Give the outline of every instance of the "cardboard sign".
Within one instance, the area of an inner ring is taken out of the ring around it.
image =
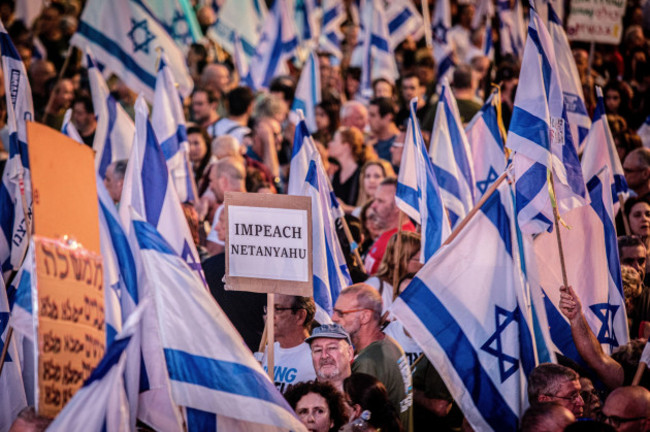
[[[34,232],[39,235],[57,240],[66,235],[72,237],[90,251],[100,253],[98,204],[94,163],[94,152],[87,146],[77,142],[49,127],[37,123],[27,122],[27,129],[33,196],[33,210]]]
[[[38,358],[38,413],[50,418],[56,416],[89,376],[104,355],[105,347],[103,274],[102,256],[80,247],[71,247],[60,241],[34,236],[37,307],[33,310],[37,311]]]
[[[626,0],[572,0],[566,31],[569,40],[601,43],[610,44],[619,44],[621,39],[623,27],[622,20],[625,12]]]
[[[226,228],[226,288],[231,290],[311,296],[313,292],[312,280],[313,276],[311,201],[309,197],[263,194],[226,193],[224,215]]]

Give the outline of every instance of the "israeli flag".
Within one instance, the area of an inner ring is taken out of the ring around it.
[[[394,0],[387,5],[386,11],[386,15],[390,37],[390,44],[393,51],[403,41],[408,37],[412,37],[415,42],[419,41],[424,35],[424,23],[421,15],[412,1],[408,0]]]
[[[177,91],[166,53],[162,51],[156,81],[154,100],[151,119],[152,125],[163,152],[175,189],[181,202],[197,200],[197,195],[193,172],[190,166],[189,157],[189,150],[184,113],[180,95]]]
[[[213,26],[208,29],[207,36],[216,41],[225,50],[234,55],[234,35],[238,33],[245,57],[248,63],[255,54],[256,48],[259,42],[263,26],[268,14],[266,3],[264,0],[239,0],[235,1],[225,1],[223,5],[219,8],[217,20]]]
[[[507,161],[504,148],[503,137],[505,133],[500,116],[500,108],[501,104],[499,90],[495,88],[481,109],[474,117],[466,127],[465,132],[470,146],[474,169],[475,179],[475,188],[474,195],[477,202],[492,184],[505,169]]]
[[[517,58],[521,58],[523,54],[526,41],[526,35],[525,24],[522,10],[521,1],[514,1],[514,8],[511,7],[510,0],[497,0],[497,11],[499,19],[499,30],[501,45],[501,55],[512,54]]]
[[[301,75],[296,88],[294,99],[291,109],[293,111],[302,110],[304,114],[306,123],[311,133],[317,130],[315,115],[315,109],[317,104],[321,102],[320,66],[319,65],[318,57],[313,50],[309,56],[302,70]]]
[[[31,89],[25,67],[4,26],[0,22],[0,52],[6,93],[7,125],[9,132],[9,158],[6,163],[0,184],[0,268],[3,275],[20,268],[27,246],[29,237],[27,232],[28,224],[31,228],[32,210],[32,192],[27,143],[26,122],[34,119]],[[26,214],[30,221],[25,220]]]
[[[624,297],[623,293],[610,185],[610,175],[607,166],[591,179],[588,184],[591,201],[590,205],[577,208],[564,215],[563,219],[572,229],[562,229],[563,244],[572,246],[564,249],[564,257],[566,265],[567,279],[581,300],[587,322],[606,354],[610,354],[614,349],[627,343],[629,339]],[[534,257],[539,273],[540,287],[542,291],[552,340],[562,354],[578,362],[583,363],[574,344],[569,323],[559,309],[560,294],[559,287],[563,284],[562,280],[559,254],[554,233],[543,233],[534,239]]]
[[[171,381],[171,388],[174,401],[185,409],[185,420],[188,431],[233,430],[254,430],[264,425],[273,430],[305,430],[299,419],[254,358],[232,325],[196,275],[176,253],[152,225],[134,216],[132,222],[133,231],[137,239],[143,264],[144,274],[152,294],[161,335],[167,372]],[[178,287],[184,287],[183,295],[179,295]]]
[[[644,122],[637,131],[637,132],[641,139],[644,147],[649,148],[650,148],[650,114],[645,120]]]
[[[199,41],[203,36],[195,13],[189,0],[149,0],[148,3],[152,13],[158,20],[184,53],[186,52],[190,44]]]
[[[128,319],[123,330],[117,337],[112,345],[108,346],[104,356],[83,385],[67,403],[51,424],[47,430],[54,432],[60,431],[64,432],[87,431],[91,430],[113,432],[125,432],[133,429],[136,421],[131,421],[127,395],[125,391],[125,378],[124,374],[127,363],[128,348],[135,343],[134,334],[141,332],[141,321],[145,308],[151,307],[151,301],[141,303]]]
[[[96,170],[100,177],[104,179],[106,170],[110,164],[116,161],[128,159],[131,151],[135,127],[132,120],[123,108],[113,97],[91,52],[87,50],[85,56],[87,67],[94,112],[97,119],[97,124],[93,146],[95,153],[95,164]]]
[[[301,120],[296,127],[288,190],[289,195],[311,196],[312,204],[313,248],[315,252],[313,266],[314,299],[317,305],[317,315],[316,319],[320,322],[329,322],[336,301],[341,290],[352,282],[336,231],[335,220],[344,216],[327,177],[318,152],[309,134],[305,121]]]
[[[320,27],[318,21],[320,11],[315,0],[294,0],[293,6],[294,8],[294,16],[298,38],[300,43],[303,47],[308,43],[310,49],[314,47],[313,43],[317,40],[319,36]]]
[[[361,96],[369,100],[372,96],[372,83],[375,79],[382,78],[394,83],[400,77],[398,72],[390,42],[390,34],[388,28],[388,22],[384,10],[383,1],[377,0],[367,0],[362,9],[362,26],[359,36],[359,41],[352,55],[351,65],[361,67],[362,71],[360,89]]]
[[[343,1],[338,0],[322,0],[321,4],[322,12],[322,27],[319,42],[319,49],[329,53],[341,60],[343,56],[341,49],[341,42],[345,39],[340,27],[346,19]]]
[[[443,77],[442,88],[431,137],[429,152],[433,165],[435,176],[439,184],[444,204],[448,211],[452,228],[469,213],[474,204],[474,172],[469,144],[461,123],[457,105],[447,80]]]
[[[395,199],[398,207],[422,226],[422,236],[420,252],[420,262],[425,263],[439,248],[451,232],[450,222],[441,196],[441,192],[436,179],[433,166],[427,152],[416,115],[417,107],[417,98],[410,100],[410,115],[402,155],[402,161],[398,179]]]
[[[436,3],[432,18],[433,54],[437,67],[437,75],[439,81],[449,77],[455,65],[454,47],[448,39],[447,34],[451,28],[451,9],[449,0],[438,0]]]
[[[234,64],[241,81],[242,85],[245,85],[251,87],[249,72],[249,63],[248,58],[245,53],[243,47],[242,41],[238,32],[233,32],[233,58]]]
[[[71,121],[72,109],[70,108],[66,110],[64,116],[61,131],[62,133],[72,139],[81,144],[85,144],[84,143],[78,131],[74,125]]]
[[[623,169],[617,152],[615,143],[608,124],[602,90],[602,89],[596,85],[597,103],[592,125],[588,135],[585,141],[584,150],[581,162],[583,171],[584,178],[589,181],[601,171],[603,167],[607,166],[610,177],[608,182],[611,186],[611,190],[612,200],[614,204],[614,215],[618,212],[620,205],[619,198],[619,194],[627,194],[628,190],[628,186],[625,179]]]
[[[551,1],[548,4],[548,30],[553,42],[553,46],[557,57],[557,64],[564,97],[564,105],[567,112],[567,118],[576,150],[581,153],[583,151],[585,140],[591,126],[591,121],[585,105],[582,84],[568,40],[560,19],[553,8]]]
[[[288,74],[287,61],[292,58],[298,45],[297,33],[286,0],[276,0],[270,13],[265,20],[261,36],[254,55],[251,59],[250,63],[248,79],[254,90],[268,88],[271,80],[275,76]]]
[[[33,303],[32,296],[35,291],[35,266],[34,247],[32,241],[29,245],[23,262],[11,283],[7,288],[7,295],[11,311],[10,326],[14,328],[14,333],[17,333],[31,341],[35,341],[35,318],[33,314]]]
[[[513,162],[515,175],[516,203],[519,225],[524,234],[533,234],[552,229],[553,214],[547,172],[552,172],[555,188],[555,198],[561,215],[574,208],[586,204],[588,199],[580,165],[575,147],[571,141],[569,129],[563,102],[563,96],[555,53],[550,35],[535,10],[531,8],[531,17],[521,71],[521,79],[516,97],[506,145],[514,151]]]
[[[85,52],[86,48],[91,48],[107,67],[123,80],[125,84],[135,91],[143,93],[149,102],[153,101],[156,76],[156,63],[159,48],[163,48],[169,57],[169,63],[180,93],[185,97],[191,93],[193,85],[187,66],[185,57],[172,38],[142,0],[88,0],[80,18],[77,32],[73,36],[70,42]]]
[[[477,29],[483,25],[485,28],[482,50],[483,54],[492,60],[494,59],[494,44],[492,32],[492,20],[495,14],[494,5],[493,0],[480,0],[476,5],[476,9],[471,26],[473,29]],[[472,59],[464,59],[468,61]]]
[[[172,246],[174,250],[196,273],[200,280],[204,279],[199,257],[177,194],[167,167],[164,154],[157,140],[151,124],[148,119],[148,109],[142,94],[136,101],[136,130],[133,147],[125,175],[122,196],[120,204],[120,216],[123,226],[130,227],[129,207],[133,207],[139,214],[145,215],[147,221],[156,226]]]
[[[406,289],[393,303],[392,311],[419,345],[440,375],[473,429],[479,431],[517,431],[519,420],[527,405],[526,383],[528,375],[536,365],[535,348],[529,310],[524,288],[524,279],[520,269],[513,205],[509,185],[503,182],[453,240],[440,250],[426,263]]]
[[[0,376],[0,398],[3,402],[0,405],[0,431],[8,431],[15,418],[21,410],[27,406],[25,391],[22,375],[22,369],[16,342],[16,333],[9,342],[2,373]],[[10,316],[10,308],[7,296],[7,291],[3,279],[0,277],[0,353],[6,342],[8,332]]]

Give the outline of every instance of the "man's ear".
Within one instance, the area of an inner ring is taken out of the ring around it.
[[[549,402],[553,401],[553,398],[544,394],[540,394],[537,398],[538,402]]]

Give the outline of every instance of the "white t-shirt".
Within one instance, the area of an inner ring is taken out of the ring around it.
[[[276,387],[283,394],[289,386],[297,383],[317,379],[313,365],[310,346],[305,342],[291,348],[281,348],[279,342],[275,342],[274,345],[274,380]],[[268,371],[266,351],[262,363],[264,371]]]
[[[410,365],[422,354],[422,350],[414,340],[404,332],[404,328],[401,322],[397,320],[393,320],[384,330],[384,333],[392,338],[401,346],[405,353],[405,355],[408,360]]]

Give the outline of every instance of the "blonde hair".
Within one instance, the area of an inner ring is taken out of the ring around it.
[[[407,266],[412,256],[420,249],[421,237],[419,233],[408,231],[401,231],[401,242],[397,272],[398,276],[397,280],[399,280],[407,274]],[[395,273],[395,251],[397,236],[396,232],[389,240],[385,253],[381,261],[377,272],[375,276],[392,285]],[[398,290],[397,286],[393,288],[393,299],[397,296]]]
[[[359,179],[359,193],[358,198],[356,204],[358,206],[363,206],[365,203],[374,198],[374,197],[368,195],[367,191],[365,190],[364,181],[365,174],[367,170],[370,166],[376,166],[380,167],[384,175],[384,178],[396,176],[394,170],[392,166],[388,161],[381,159],[367,161],[362,167]]]

